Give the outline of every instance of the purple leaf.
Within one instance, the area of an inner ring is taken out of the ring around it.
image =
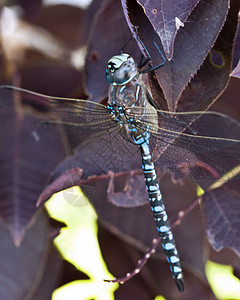
[[[229,75],[231,71],[233,46],[236,30],[237,29],[238,13],[240,6],[239,1],[231,0],[231,6],[226,21],[210,54],[198,72],[185,89],[182,94],[178,102],[177,111],[191,111],[208,109],[216,100],[225,88],[226,88],[229,81]],[[214,57],[220,58],[220,63],[215,64]]]
[[[146,192],[144,177],[141,171],[137,173],[132,171],[129,175],[120,177],[114,176],[113,172],[110,173],[110,179],[108,188],[107,192],[109,201],[113,204],[117,206],[124,207],[132,207],[141,205],[145,205],[148,201],[147,190]]]
[[[182,0],[177,2],[172,0],[168,1],[158,1],[138,0],[138,3],[141,4],[143,8],[146,15],[150,21],[154,29],[159,36],[161,40],[167,59],[170,60],[172,59],[174,48],[174,42],[178,29],[178,24],[176,24],[176,18],[178,18],[177,22],[180,22],[183,27],[185,22],[191,13],[196,6],[200,0]]]
[[[50,245],[49,245],[47,261],[46,261],[44,270],[41,274],[41,280],[39,280],[37,285],[35,286],[34,293],[32,297],[32,299],[36,300],[51,299],[52,294],[55,289],[59,287],[60,278],[62,274],[64,271],[62,258],[59,252],[55,248],[52,243],[52,241],[50,241]]]
[[[231,76],[234,77],[239,78],[240,80],[240,59],[237,65],[233,71],[232,70]]]
[[[19,97],[12,91],[3,91],[1,88],[0,99],[0,116],[1,128],[7,128],[0,131],[0,138],[1,142],[0,153],[1,174],[0,191],[0,215],[9,228],[15,244],[19,246],[22,241],[26,228],[36,211],[36,201],[47,182],[50,174],[58,162],[64,158],[65,154],[60,135],[56,128],[50,131],[42,123],[40,115],[34,115],[32,106],[32,111],[23,105],[21,97]]]
[[[240,57],[240,25],[239,27],[240,20],[240,16],[238,16],[238,25],[235,39],[234,43],[234,47],[233,62],[232,68],[235,68],[239,61]]]
[[[240,257],[240,191],[238,182],[227,183],[221,188],[209,191],[203,195],[203,200],[202,205],[206,226],[206,230],[209,242],[215,250],[220,251],[223,247],[232,248]]]
[[[0,246],[0,254],[2,258],[0,264],[1,273],[0,274],[0,291],[1,299],[9,299],[20,300],[25,299],[34,292],[38,285],[46,265],[47,259],[49,254],[48,249],[50,241],[48,233],[48,225],[46,216],[44,213],[40,213],[34,216],[36,217],[30,227],[25,234],[25,238],[20,248],[16,248],[12,241],[8,231],[4,224],[0,222],[0,237],[1,241]],[[52,274],[52,279],[57,276]]]
[[[240,113],[239,115],[240,107],[240,103],[239,99],[240,91],[239,79],[234,77],[230,77],[229,83],[226,89],[219,98],[214,104],[212,108],[212,110],[221,112],[230,116],[236,120],[240,121]]]
[[[194,76],[200,68],[203,62],[210,50],[213,46],[225,21],[228,10],[228,4],[226,0],[221,2],[213,0],[208,2],[202,1],[195,8],[189,18],[189,20],[178,34],[175,41],[175,49],[173,59],[169,61],[161,68],[155,71],[158,82],[162,89],[170,111],[203,110],[216,98],[220,91],[226,86],[230,70],[232,51],[232,47],[236,26],[238,8],[238,4],[233,2],[231,12],[228,17],[229,19],[225,27],[224,35],[221,40],[225,39],[227,44],[223,48],[223,43],[219,41],[218,45],[224,49],[216,49],[216,51],[223,54],[224,63],[220,71],[219,66],[208,64],[204,69],[204,75],[199,78]],[[137,25],[139,35],[151,55],[151,65],[155,66],[163,61],[154,43],[154,39],[158,45],[160,45],[155,32],[141,7],[132,2],[128,6],[126,14],[129,21],[129,26]],[[189,82],[194,84],[197,81],[195,85],[189,87],[191,92],[194,86],[194,93],[197,86],[199,88],[194,95],[192,91],[190,102],[188,95],[181,95]],[[213,83],[216,88],[208,92],[205,88],[212,85],[207,84],[208,80],[219,80],[219,74],[222,74],[223,79],[219,82]],[[214,10],[219,6],[218,13]],[[160,102],[159,107],[164,107]],[[192,107],[186,106],[192,103]],[[205,89],[207,94],[203,95]],[[201,103],[204,101],[208,103]]]

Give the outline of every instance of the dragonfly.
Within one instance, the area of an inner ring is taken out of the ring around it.
[[[143,69],[150,59],[148,58],[139,66],[129,54],[122,52],[118,55],[114,55],[107,63],[106,72],[106,78],[109,84],[108,100],[106,105],[87,100],[53,97],[10,86],[1,86],[0,91],[7,100],[11,94],[18,95],[24,105],[34,107],[43,107],[47,124],[58,124],[64,126],[67,133],[77,133],[77,141],[83,141],[90,136],[99,138],[104,141],[106,137],[114,146],[115,156],[120,155],[124,160],[131,150],[138,151],[141,157],[146,189],[158,233],[161,239],[161,243],[167,258],[172,276],[180,292],[184,291],[183,274],[178,252],[160,190],[156,168],[167,170],[176,176],[182,176],[191,175],[201,186],[205,187],[216,181],[224,182],[238,176],[233,168],[240,165],[240,141],[238,137],[240,126],[237,122],[220,113],[212,112],[170,112],[157,109],[151,96],[144,83],[143,74],[163,66],[164,62],[155,67]],[[234,126],[235,130],[221,130],[221,137],[218,131],[214,132],[209,136],[204,135],[217,124],[228,124],[229,127]],[[113,162],[111,171],[119,171],[119,166]],[[108,172],[110,168],[102,166],[102,173]],[[37,129],[33,134],[37,142]],[[121,143],[125,143],[126,147],[121,147]],[[226,156],[230,158],[226,161]]]

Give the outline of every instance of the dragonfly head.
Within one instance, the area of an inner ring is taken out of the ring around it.
[[[122,54],[114,56],[108,61],[106,71],[106,77],[109,84],[114,85],[124,85],[128,83],[137,75],[138,71],[137,66],[134,60],[130,55],[123,53]]]

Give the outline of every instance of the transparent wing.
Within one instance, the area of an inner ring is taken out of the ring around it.
[[[10,86],[0,86],[0,115],[5,114],[9,111],[14,111],[18,110],[21,115],[21,107],[25,114],[28,110],[36,119],[33,134],[37,143],[41,138],[41,130],[43,126],[51,132],[56,126],[61,135],[66,150],[70,155],[74,150],[76,156],[78,152],[84,153],[89,162],[99,166],[99,170],[101,169],[102,173],[106,173],[110,170],[115,172],[126,171],[137,168],[141,169],[141,159],[139,150],[133,142],[129,143],[128,137],[121,129],[111,118],[106,106],[93,102],[85,100],[54,97],[49,96]]]
[[[42,112],[46,115],[49,120],[57,121],[74,126],[78,126],[86,127],[90,125],[93,127],[104,128],[111,126],[113,123],[106,109],[106,106],[87,100],[66,98],[54,97],[49,96],[37,93],[23,89],[15,87],[9,86],[1,86],[1,92],[7,96],[2,95],[1,103],[0,105],[8,107],[10,104],[9,99],[15,99],[20,101],[22,105],[26,105],[30,107],[35,108],[38,112]]]
[[[235,179],[240,177],[238,169],[240,164],[240,126],[238,122],[222,114],[210,112],[199,112],[173,113],[157,110],[149,105],[146,107],[132,107],[125,109],[126,114],[133,119],[138,130],[143,133],[149,131],[151,135],[150,144],[153,158],[157,166],[163,170],[169,170],[178,178],[189,173],[196,181],[207,182],[207,186],[218,179],[228,180],[234,177]],[[107,110],[106,106],[85,100],[77,99],[69,99],[47,96],[21,89],[5,86],[1,91],[1,106],[9,107],[9,97],[16,99],[20,99],[22,104],[29,107],[42,116],[41,124],[53,123],[63,127],[64,131],[68,137],[68,141],[73,148],[90,136],[97,136],[109,141],[109,145],[113,145],[112,147],[114,152],[118,151],[120,157],[127,159],[130,147],[133,152],[132,146],[127,146],[129,143],[133,144],[129,137],[111,118]],[[115,147],[120,141],[126,145],[119,147]],[[111,152],[111,146],[108,146],[108,152]]]
[[[150,144],[155,162],[161,169],[167,169],[181,176],[181,174],[190,174],[195,180],[204,182],[208,181],[210,183],[219,180],[239,179],[240,167],[240,123],[220,113],[204,112],[171,113],[153,109],[145,109],[144,113],[142,108],[135,108],[134,115],[138,117],[137,127],[140,132],[144,132],[147,130],[151,133]]]
[[[53,124],[59,126],[59,128],[67,138],[68,142],[73,149],[86,138],[92,135],[96,134],[100,135],[105,133],[108,131],[118,131],[119,129],[116,123],[112,121],[108,112],[105,106],[100,104],[85,100],[53,97],[10,86],[1,86],[1,95],[0,108],[4,110],[10,109],[10,105],[15,105],[17,100],[21,105],[31,111],[32,114],[39,118],[40,126],[48,126]],[[36,126],[36,137],[39,129]]]

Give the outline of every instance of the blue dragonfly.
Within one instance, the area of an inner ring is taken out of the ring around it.
[[[33,106],[42,105],[46,111],[46,122],[62,125],[69,132],[78,132],[78,141],[82,141],[89,136],[96,136],[100,137],[109,136],[112,143],[116,145],[124,139],[131,148],[139,149],[142,161],[142,170],[144,175],[146,188],[157,230],[170,267],[171,273],[180,292],[184,291],[183,276],[179,255],[169,223],[158,181],[156,167],[170,171],[177,176],[190,175],[201,185],[205,187],[217,180],[220,184],[235,177],[234,168],[240,164],[240,142],[236,131],[221,131],[222,136],[216,131],[209,136],[205,135],[208,128],[216,124],[226,123],[240,129],[239,123],[219,113],[209,112],[198,112],[176,113],[158,110],[154,104],[154,102],[143,81],[143,74],[165,65],[163,61],[160,65],[143,70],[148,61],[149,56],[139,67],[131,56],[123,52],[118,55],[114,56],[107,62],[106,77],[109,84],[109,91],[107,105],[99,104],[88,100],[60,98],[43,95],[19,88],[8,86],[2,86],[0,90],[5,92],[5,97],[8,98],[7,93],[16,93],[26,105]],[[119,146],[119,154],[123,157],[129,153]],[[112,171],[116,171],[113,164]],[[110,170],[106,168],[103,173]]]

